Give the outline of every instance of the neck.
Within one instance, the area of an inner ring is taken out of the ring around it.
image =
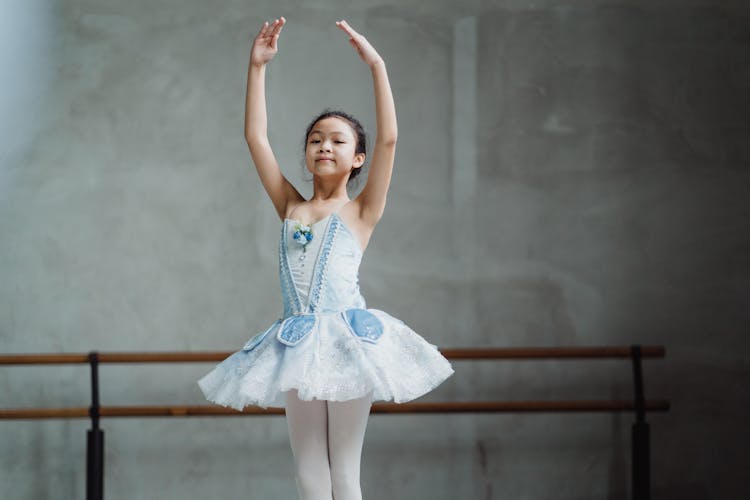
[[[345,177],[334,179],[315,176],[313,179],[313,195],[309,201],[314,202],[324,202],[322,203],[341,201],[349,201],[348,194],[346,188],[346,179]]]

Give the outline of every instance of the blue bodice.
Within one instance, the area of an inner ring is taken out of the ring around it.
[[[354,236],[336,212],[310,225],[312,229],[312,239],[304,245],[294,238],[295,226],[299,223],[292,219],[285,219],[282,226],[279,248],[279,273],[283,302],[283,317],[302,314],[339,312],[351,309],[366,309],[365,298],[360,294],[358,275],[359,268],[363,254],[360,245]]]

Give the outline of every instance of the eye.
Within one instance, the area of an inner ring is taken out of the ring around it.
[[[320,142],[319,140],[315,139],[314,139],[309,142],[311,143],[316,143]]]
[[[346,143],[343,141],[335,141],[336,143],[341,144]]]

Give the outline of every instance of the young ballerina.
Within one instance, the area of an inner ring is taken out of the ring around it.
[[[253,43],[248,72],[245,135],[261,181],[282,222],[279,250],[279,270],[284,312],[269,328],[250,339],[243,349],[232,354],[198,382],[208,400],[240,410],[248,405],[285,407],[299,496],[303,500],[361,500],[360,461],[367,419],[373,401],[408,402],[432,390],[454,372],[450,364],[437,349],[400,320],[380,310],[367,307],[359,289],[358,268],[374,228],[383,213],[392,172],[397,134],[395,108],[383,60],[363,35],[359,34],[344,21],[336,22],[372,73],[375,95],[377,130],[368,179],[360,194],[349,200],[346,183],[359,172],[366,159],[365,133],[357,120],[345,113],[336,111],[324,112],[306,130],[305,165],[313,176],[313,196],[306,201],[282,174],[268,141],[265,96],[265,67],[276,53],[279,35],[286,22],[284,17],[263,25]]]

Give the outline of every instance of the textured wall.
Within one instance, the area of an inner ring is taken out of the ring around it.
[[[748,492],[740,448],[750,413],[742,384],[748,374],[750,162],[750,41],[746,29],[750,9],[741,2],[684,1],[328,2],[9,0],[0,6],[0,113],[0,353],[236,349],[280,312],[276,251],[279,222],[257,178],[242,136],[245,81],[250,41],[263,21],[283,15],[289,20],[268,73],[270,137],[283,170],[305,195],[312,189],[302,171],[301,148],[306,121],[327,105],[357,114],[375,137],[370,74],[332,23],[344,17],[367,36],[386,59],[399,115],[399,144],[389,204],[361,265],[362,290],[370,306],[388,310],[439,346],[572,345],[664,343],[668,359],[646,363],[646,395],[671,398],[672,412],[651,416],[653,497],[682,500],[743,498]],[[552,415],[372,416],[362,457],[364,498],[421,499],[629,499],[629,415]],[[283,417],[105,420],[107,499],[295,498],[291,456]],[[86,421],[0,421],[0,498],[37,500],[83,498]],[[462,363],[454,376],[425,400],[631,397],[628,363]],[[102,404],[204,403],[195,381],[211,367],[205,365],[103,366]],[[84,367],[0,367],[0,408],[88,405],[88,370]]]

